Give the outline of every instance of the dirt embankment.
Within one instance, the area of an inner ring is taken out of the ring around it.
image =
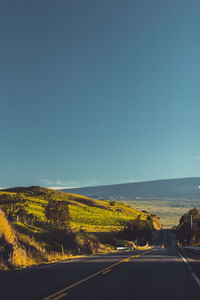
[[[39,244],[29,237],[23,235],[18,233],[11,225],[8,221],[6,217],[4,212],[0,209],[0,270],[5,270],[13,268],[24,267],[30,265],[35,264],[42,260],[49,259],[46,257],[45,259],[45,250]]]
[[[6,270],[20,268],[30,266],[36,264],[55,262],[61,260],[71,258],[80,254],[89,254],[107,252],[107,248],[100,242],[98,237],[93,234],[85,233],[80,233],[76,235],[72,233],[61,230],[54,231],[41,235],[38,242],[34,238],[19,232],[10,224],[6,217],[4,212],[0,208],[0,270]],[[54,246],[59,247],[59,252]]]

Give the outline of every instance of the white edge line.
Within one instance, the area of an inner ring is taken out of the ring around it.
[[[179,255],[183,261],[187,266],[192,276],[196,282],[199,287],[200,287],[200,280],[193,270],[191,266],[187,260],[186,261],[186,257],[185,259],[179,252]]]

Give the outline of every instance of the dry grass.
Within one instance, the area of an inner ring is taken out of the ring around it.
[[[3,237],[4,237],[7,242],[11,244],[13,244],[15,241],[15,235],[13,229],[9,223],[6,217],[4,212],[0,209],[0,238]]]
[[[4,250],[1,254],[0,261],[0,269],[3,270],[8,269],[8,267],[16,268],[21,267],[32,265],[36,263],[36,261],[31,252],[31,250],[35,249],[39,252],[42,251],[41,247],[32,239],[30,237],[23,235],[17,233],[9,223],[3,211],[0,209],[0,244]]]
[[[11,268],[20,268],[43,263],[50,263],[60,261],[66,259],[70,259],[77,256],[73,255],[72,251],[64,249],[62,244],[60,251],[56,251],[46,250],[45,243],[37,241],[34,238],[20,232],[13,228],[9,223],[3,211],[0,209],[0,245],[5,250],[0,253],[0,270],[7,270]],[[77,247],[83,250],[85,249],[85,253],[90,253],[105,252],[107,248],[101,244],[98,239],[95,235],[89,234],[80,233],[77,237],[75,242]],[[6,255],[1,255],[4,251]]]
[[[4,240],[4,246],[5,250],[9,245],[9,250],[7,262],[6,260],[1,258],[1,262],[0,267],[1,269],[5,269],[8,265],[10,265],[14,267],[25,266],[30,263],[28,260],[27,254],[25,250],[20,247],[18,243],[16,234],[14,230],[10,224],[9,223],[3,211],[1,209],[0,212],[0,236],[1,240]]]

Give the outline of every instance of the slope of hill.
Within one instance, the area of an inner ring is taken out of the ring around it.
[[[79,188],[61,190],[68,193],[76,193],[97,199],[110,199],[110,198],[131,200],[136,199],[157,199],[161,200],[172,199],[200,199],[200,177],[195,177],[193,178],[172,179],[164,180],[160,180],[141,182],[122,184],[110,185]]]
[[[65,259],[71,255],[76,255],[82,253],[108,252],[118,245],[127,245],[128,241],[121,241],[122,236],[118,233],[132,221],[136,220],[139,226],[148,225],[148,228],[161,228],[159,220],[156,216],[150,215],[146,212],[139,211],[133,207],[120,202],[95,200],[87,197],[74,194],[61,192],[41,187],[34,186],[32,187],[19,187],[0,191],[0,269],[12,267],[19,267],[44,262],[50,262]],[[46,219],[45,209],[50,200],[68,204],[70,215],[70,226],[61,227],[59,223],[51,223]]]
[[[23,267],[47,261],[52,259],[52,257],[46,253],[45,248],[39,243],[34,240],[34,239],[19,233],[14,228],[7,219],[5,213],[0,208],[0,270],[6,270],[10,268]]]
[[[75,194],[62,192],[40,187],[35,186],[31,187],[20,187],[2,190],[0,192],[0,207],[7,204],[7,205],[13,201],[17,203],[19,200],[24,203],[24,209],[30,214],[34,214],[40,221],[47,222],[44,211],[49,200],[66,201],[69,207],[71,219],[71,227],[75,230],[81,229],[92,232],[97,231],[114,231],[119,230],[129,221],[136,218],[140,215],[140,219],[147,219],[148,214],[138,210],[133,207],[120,202],[98,200]],[[155,227],[157,226],[155,221]]]

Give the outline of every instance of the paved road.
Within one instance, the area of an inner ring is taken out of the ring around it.
[[[145,251],[132,251],[107,255],[102,255],[54,264],[32,268],[28,270],[24,270],[10,273],[6,275],[0,276],[0,300],[12,299],[27,300],[35,300],[39,299],[52,300],[65,299],[72,300],[87,299],[85,300],[140,299],[157,299],[196,300],[200,298],[200,289],[188,270],[186,265],[179,256],[175,247],[173,233],[167,229],[159,232],[155,238],[155,245],[153,249]]]

